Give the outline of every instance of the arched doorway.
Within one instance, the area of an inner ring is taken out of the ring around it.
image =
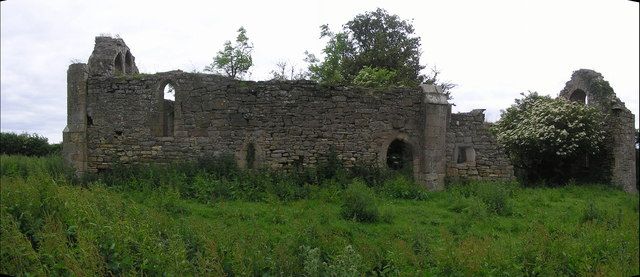
[[[407,142],[403,140],[399,139],[394,139],[389,145],[387,151],[386,163],[388,168],[393,170],[412,171],[413,167],[413,151],[411,145]]]

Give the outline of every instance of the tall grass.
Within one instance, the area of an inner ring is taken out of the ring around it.
[[[402,176],[372,183],[354,180],[342,173],[326,178],[318,178],[312,173],[297,175],[303,181],[264,171],[248,173],[230,167],[218,172],[215,165],[205,170],[196,165],[187,168],[169,167],[164,170],[149,168],[98,176],[84,186],[74,185],[56,157],[44,158],[3,157],[0,170],[0,273],[15,275],[257,275],[351,276],[356,275],[516,275],[604,275],[625,276],[638,274],[638,197],[604,186],[576,186],[561,188],[523,188],[507,183],[473,182],[438,192],[426,192],[412,188]],[[380,215],[389,214],[393,219],[364,223],[343,217],[344,194],[349,188],[362,190],[375,199]]]

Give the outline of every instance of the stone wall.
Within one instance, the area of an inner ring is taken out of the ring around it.
[[[238,81],[214,75],[186,73],[175,71],[150,75],[127,75],[116,77],[90,78],[87,83],[88,91],[87,113],[92,122],[87,128],[89,171],[109,168],[114,162],[126,163],[155,162],[165,163],[178,160],[189,160],[228,153],[235,155],[243,167],[247,144],[254,144],[257,164],[277,169],[292,164],[312,165],[325,156],[330,146],[334,146],[347,166],[357,162],[382,164],[385,160],[383,156],[390,142],[399,137],[417,150],[422,148],[420,132],[423,128],[426,107],[423,103],[424,94],[420,89],[410,90],[370,91],[354,88],[327,88],[308,81],[284,82],[277,81],[267,82]],[[166,106],[162,89],[169,83],[175,88],[173,135],[160,136],[154,131],[160,124]]]
[[[465,180],[510,180],[514,178],[513,168],[503,148],[499,146],[494,135],[489,131],[490,123],[485,122],[484,110],[478,109],[467,113],[456,113],[450,115],[449,126],[447,134],[447,146],[446,151],[447,171],[447,176],[452,180],[456,180],[460,179]]]
[[[312,166],[328,156],[329,149],[334,149],[345,165],[364,164],[395,167],[399,164],[411,167],[416,180],[433,190],[442,189],[448,170],[455,176],[483,179],[508,179],[513,176],[512,171],[483,122],[483,116],[450,115],[450,106],[444,94],[431,84],[411,89],[389,89],[379,90],[351,87],[325,87],[310,81],[270,81],[264,82],[240,81],[216,75],[175,71],[152,74],[139,74],[131,51],[120,38],[97,37],[95,47],[87,65],[75,64],[69,67],[68,93],[69,101],[68,122],[63,145],[67,162],[75,167],[79,174],[110,169],[116,164],[170,163],[231,154],[241,167],[264,167],[279,169],[295,165]],[[451,162],[454,149],[460,143],[470,144],[476,152],[474,163],[464,166]],[[165,99],[164,90],[168,84],[175,89],[175,100]]]

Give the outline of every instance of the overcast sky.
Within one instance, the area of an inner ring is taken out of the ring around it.
[[[639,3],[623,0],[589,1],[490,1],[348,1],[344,0],[288,1],[170,1],[8,0],[1,3],[1,130],[6,131],[37,133],[48,137],[51,142],[60,142],[66,122],[66,70],[72,59],[86,62],[93,49],[95,36],[106,33],[120,35],[131,49],[141,72],[152,73],[180,69],[185,71],[202,70],[227,40],[233,40],[239,27],[244,26],[254,46],[254,63],[249,80],[267,80],[278,61],[286,61],[302,68],[305,49],[318,55],[326,42],[319,39],[319,26],[326,23],[335,31],[356,15],[380,7],[405,19],[412,19],[416,32],[422,39],[422,63],[440,69],[442,78],[459,84],[453,91],[454,112],[485,107],[488,121],[498,120],[501,110],[511,105],[521,92],[534,91],[555,97],[575,70],[582,68],[593,69],[603,74],[615,90],[618,96],[635,115],[638,127],[639,63]]]

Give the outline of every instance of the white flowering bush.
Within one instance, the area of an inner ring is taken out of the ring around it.
[[[581,160],[583,164],[586,156],[594,156],[601,152],[605,141],[604,122],[603,115],[596,109],[562,99],[554,99],[547,96],[540,96],[535,92],[531,92],[520,99],[516,99],[514,104],[501,114],[501,118],[493,127],[499,141],[506,149],[515,167],[526,171],[525,181],[547,181],[555,183],[562,183],[572,178],[569,168],[573,163]]]

